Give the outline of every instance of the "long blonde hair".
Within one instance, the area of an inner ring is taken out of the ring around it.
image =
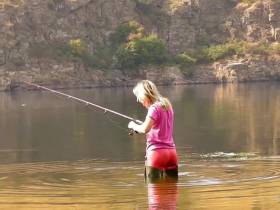
[[[139,82],[138,82],[134,88],[133,91],[134,95],[138,98],[136,99],[144,99],[144,97],[147,97],[150,101],[153,104],[157,102],[166,110],[167,110],[172,107],[172,106],[169,100],[161,95],[158,90],[155,84],[152,82],[148,80],[143,80]]]

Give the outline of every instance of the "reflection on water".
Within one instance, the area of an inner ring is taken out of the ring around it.
[[[145,149],[145,142],[143,136],[128,136],[126,129],[127,121],[111,115],[107,115],[88,106],[45,92],[28,92],[0,93],[0,209],[15,209],[19,210],[42,209],[64,210],[81,209],[237,209],[280,209],[280,109],[280,89],[278,83],[260,83],[262,84],[215,85],[160,87],[163,94],[169,97],[173,103],[175,112],[175,137],[180,161],[178,182],[144,183],[143,168]],[[145,110],[136,101],[129,88],[112,89],[73,90],[65,92],[96,103],[128,115],[141,119],[145,116]]]
[[[188,146],[192,146],[194,151],[203,153],[220,151],[235,152],[255,152],[267,155],[275,155],[279,154],[280,124],[280,92],[279,83],[269,84],[271,83],[265,83],[261,84],[236,84],[212,87],[208,85],[197,87],[186,87],[183,92],[179,93],[181,97],[179,101],[177,96],[174,98],[178,100],[174,103],[177,116],[175,138],[179,143],[188,141]]]
[[[148,186],[148,200],[149,210],[158,210],[160,209],[173,210],[177,209],[177,202],[178,192],[177,185],[177,181],[171,180],[161,180],[160,182],[154,183],[148,183],[147,188]]]

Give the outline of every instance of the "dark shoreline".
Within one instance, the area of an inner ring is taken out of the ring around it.
[[[44,83],[45,84],[33,82],[35,83],[34,84],[40,85],[51,89],[58,90],[82,90],[91,89],[120,88],[132,88],[136,83],[131,83],[120,85],[122,84],[116,85],[106,85],[102,84],[98,85],[80,85],[74,86],[60,85]],[[280,80],[254,80],[250,81],[228,82],[215,82],[211,81],[207,82],[193,82],[177,83],[173,83],[167,84],[154,82],[159,86],[161,87],[176,86],[187,86],[208,85],[228,85],[233,84],[237,85],[244,84],[248,84],[269,83],[280,83]],[[10,92],[29,91],[43,91],[41,88],[33,86],[28,85],[23,83],[19,84],[18,83],[13,86],[4,90],[0,91],[1,92]],[[137,80],[138,81],[142,79]]]

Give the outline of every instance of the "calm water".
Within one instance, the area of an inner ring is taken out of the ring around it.
[[[280,209],[280,83],[261,83],[257,84],[180,86],[160,88],[162,93],[170,98],[174,106],[176,119],[174,134],[180,160],[178,183],[167,182],[150,184],[143,181],[143,166],[145,151],[145,141],[143,136],[128,136],[126,128],[128,121],[62,97],[57,97],[51,93],[37,91],[6,93],[0,93],[0,209],[24,210],[37,209],[67,210],[102,209],[175,209],[252,209],[257,210]],[[142,120],[146,111],[136,101],[129,88],[119,88],[117,89],[100,89],[65,91],[65,92],[107,107]]]

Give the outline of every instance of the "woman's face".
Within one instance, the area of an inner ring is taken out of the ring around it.
[[[145,108],[148,108],[151,104],[151,102],[149,98],[147,97],[144,86],[142,85],[138,85],[134,90],[134,94],[135,94],[137,98],[137,102],[141,103]]]
[[[149,99],[145,96],[143,97],[141,97],[137,98],[137,101],[142,104],[145,108],[148,108],[151,104]]]

